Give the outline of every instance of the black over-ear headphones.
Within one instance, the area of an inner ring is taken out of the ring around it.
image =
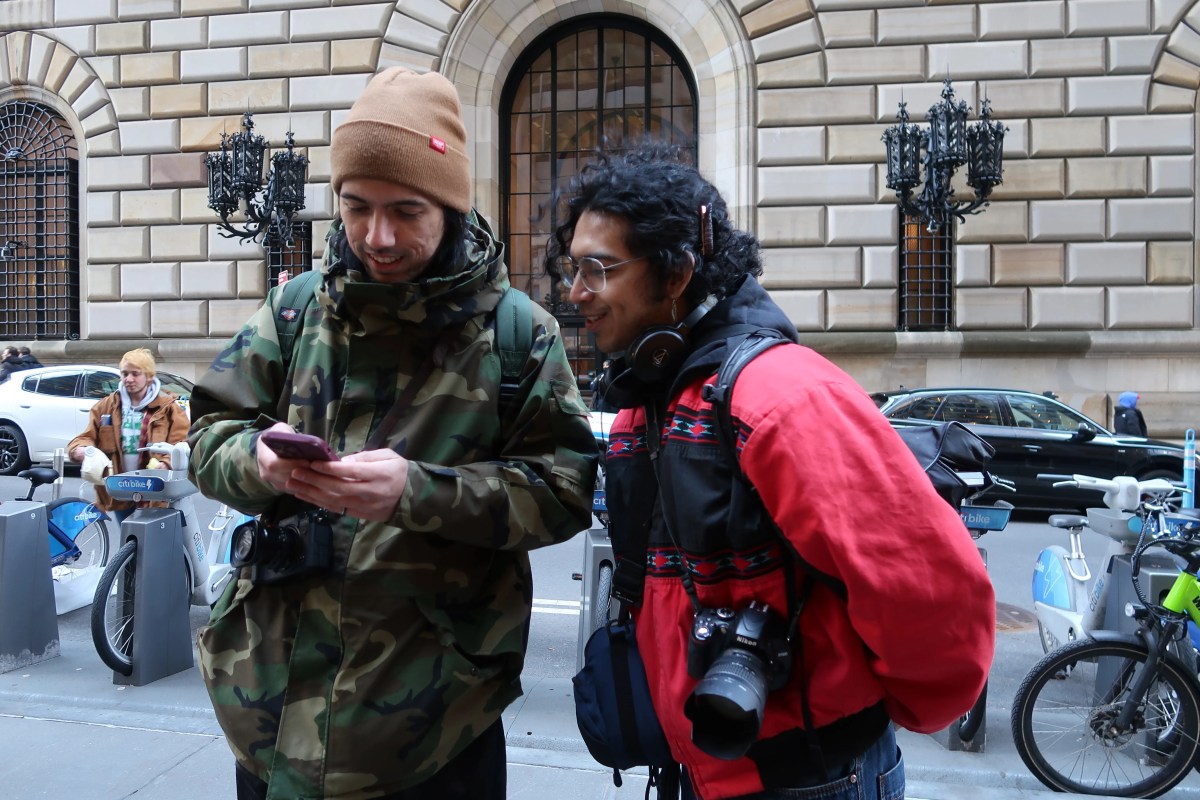
[[[708,302],[700,302],[678,325],[650,327],[638,336],[625,351],[624,358],[625,365],[639,381],[648,384],[655,384],[671,374],[686,353],[688,333],[712,307]]]

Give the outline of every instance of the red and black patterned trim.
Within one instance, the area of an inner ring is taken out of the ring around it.
[[[676,407],[675,412],[667,427],[666,434],[668,440],[692,444],[717,443],[717,437],[711,412],[707,409],[696,411],[681,404]]]
[[[648,452],[647,440],[644,427],[640,427],[631,433],[625,433],[610,435],[606,456],[607,461],[631,459],[640,456],[645,456]]]
[[[711,584],[723,581],[754,578],[781,568],[786,562],[782,541],[773,539],[748,550],[736,551],[726,550],[700,556],[687,555],[688,569],[694,582],[698,584]],[[652,547],[647,550],[647,577],[678,579],[682,574],[683,565],[680,554],[674,547]]]

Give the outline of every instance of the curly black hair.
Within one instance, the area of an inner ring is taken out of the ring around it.
[[[558,279],[557,257],[568,254],[575,228],[583,212],[592,211],[621,218],[629,224],[626,245],[630,252],[646,257],[664,283],[669,277],[685,271],[691,255],[695,260],[693,276],[684,294],[684,301],[693,306],[711,295],[719,299],[728,295],[746,274],[761,276],[761,243],[750,233],[734,228],[725,202],[717,189],[700,175],[697,169],[683,161],[684,153],[679,147],[649,142],[633,150],[620,153],[598,152],[570,183],[566,192],[557,192],[554,205],[565,199],[566,220],[556,227],[547,248],[545,266],[548,273]],[[711,240],[705,243],[706,224],[700,207],[706,206],[711,220]]]

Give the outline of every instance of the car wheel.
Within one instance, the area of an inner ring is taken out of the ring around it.
[[[24,469],[30,464],[26,442],[24,436],[16,426],[5,424],[0,426],[0,475],[11,476]]]
[[[1182,480],[1181,474],[1167,469],[1154,469],[1137,476],[1139,481],[1143,481],[1156,478],[1162,478],[1171,481],[1177,482]]]

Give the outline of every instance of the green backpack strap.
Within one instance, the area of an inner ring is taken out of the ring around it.
[[[530,354],[533,342],[532,302],[527,294],[510,286],[505,292],[495,310],[496,330],[496,345],[501,364],[500,405],[503,414],[515,400],[520,386],[521,374]]]
[[[321,271],[313,269],[291,278],[285,282],[278,294],[279,299],[275,310],[274,317],[279,345],[285,368],[290,362],[294,347],[294,341],[298,331],[302,328],[307,309],[316,299],[315,295],[316,285],[321,276]]]

